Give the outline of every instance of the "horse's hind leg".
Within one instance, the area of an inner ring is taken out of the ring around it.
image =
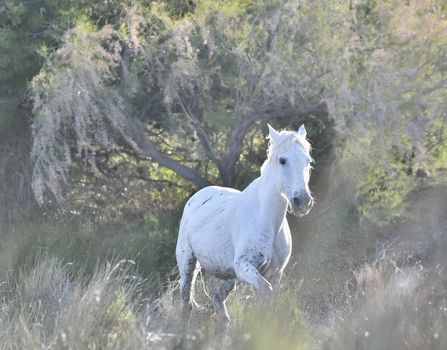
[[[224,281],[222,285],[216,290],[212,297],[212,300],[215,311],[215,316],[218,321],[222,321],[225,323],[229,323],[230,319],[226,307],[225,302],[229,294],[233,290],[235,283],[233,279]]]
[[[189,246],[177,246],[176,256],[179,269],[180,279],[180,293],[183,304],[183,310],[182,314],[185,319],[189,319],[189,317],[192,307],[194,285],[195,281],[199,268],[197,260]]]

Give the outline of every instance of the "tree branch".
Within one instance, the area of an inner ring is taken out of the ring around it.
[[[224,169],[223,164],[217,156],[215,151],[212,145],[204,128],[199,121],[196,120],[191,114],[188,109],[183,103],[179,95],[177,93],[177,99],[181,107],[183,112],[186,116],[188,120],[195,129],[201,142],[203,147],[209,156],[211,160],[215,163],[221,174]]]
[[[127,144],[141,156],[150,158],[162,166],[170,169],[186,179],[194,183],[200,187],[205,187],[211,184],[197,172],[181,164],[169,157],[158,149],[154,143],[152,142],[140,131],[142,129],[137,123],[132,127],[126,128],[126,131],[122,128],[118,128],[118,131],[122,136]]]

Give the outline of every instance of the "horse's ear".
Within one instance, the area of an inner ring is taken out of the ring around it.
[[[269,129],[269,136],[268,136],[273,143],[276,143],[278,140],[280,136],[278,132],[269,124],[267,124]]]
[[[299,128],[298,131],[298,135],[304,138],[306,138],[307,132],[303,123]]]

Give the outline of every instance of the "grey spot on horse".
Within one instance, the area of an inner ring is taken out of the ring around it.
[[[207,202],[212,199],[213,196],[210,197],[204,201],[201,205],[202,206]]]

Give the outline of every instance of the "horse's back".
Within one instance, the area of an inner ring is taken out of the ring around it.
[[[212,273],[218,275],[232,267],[234,250],[233,246],[230,221],[234,213],[236,202],[240,192],[234,189],[216,186],[210,186],[200,190],[189,199],[185,206],[180,226],[179,239],[179,244],[186,244],[193,250],[194,254],[205,269]]]
[[[202,189],[193,195],[186,204],[184,209],[181,221],[180,234],[185,230],[188,231],[195,231],[200,230],[205,226],[220,221],[227,216],[231,209],[233,202],[240,193],[241,192],[230,188],[215,186],[210,186]]]

